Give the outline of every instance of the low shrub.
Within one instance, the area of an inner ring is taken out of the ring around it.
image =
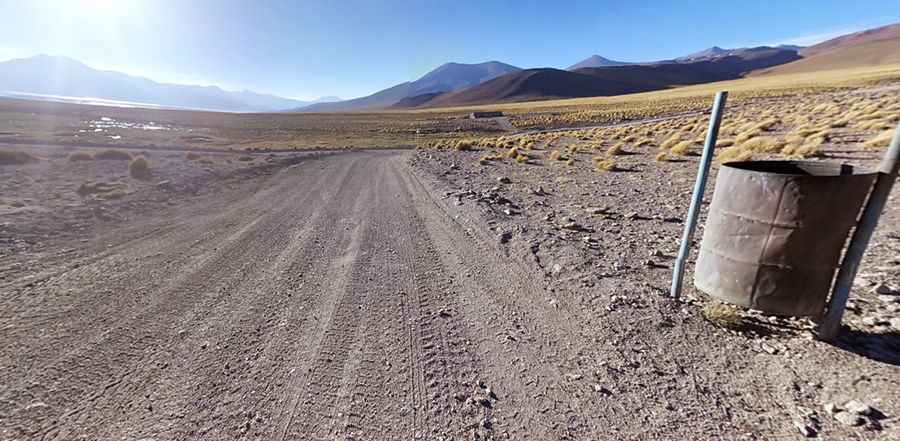
[[[39,158],[29,153],[15,150],[0,150],[0,165],[20,165],[38,161]]]
[[[73,152],[68,156],[68,160],[73,162],[78,161],[93,161],[95,156],[88,152]]]
[[[129,172],[132,177],[136,179],[148,179],[151,177],[151,173],[150,164],[148,160],[142,156],[138,156],[132,160],[129,164]]]
[[[614,171],[616,168],[615,162],[610,159],[602,159],[600,160],[595,160],[595,169],[601,172],[610,171]]]

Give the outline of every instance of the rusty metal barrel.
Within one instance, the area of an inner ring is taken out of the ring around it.
[[[694,273],[695,286],[710,296],[732,304],[760,310],[775,315],[820,316],[824,311],[829,291],[846,242],[877,174],[848,165],[805,161],[748,161],[724,164],[720,167]]]

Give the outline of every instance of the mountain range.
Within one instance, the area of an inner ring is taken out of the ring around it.
[[[33,57],[0,62],[0,91],[10,95],[49,99],[81,97],[165,107],[242,112],[274,111],[300,107],[324,101],[335,101],[336,97],[325,97],[319,100],[308,102],[248,91],[227,91],[215,86],[198,86],[160,83],[144,78],[121,73],[94,69],[76,60],[59,56],[38,55]]]
[[[363,97],[341,101],[333,96],[313,101],[303,101],[246,91],[227,91],[214,86],[193,86],[161,83],[116,72],[93,69],[78,61],[63,57],[43,55],[0,62],[0,94],[31,98],[87,97],[155,106],[247,112],[291,111],[314,112],[368,111],[391,108],[403,109],[624,94],[759,75],[768,75],[900,63],[900,23],[841,36],[809,47],[784,45],[726,49],[716,46],[669,60],[638,62],[624,62],[593,55],[563,70],[552,68],[522,69],[496,60],[476,64],[446,63],[415,80],[401,83]]]
[[[414,81],[402,83],[364,97],[333,103],[323,103],[311,105],[297,110],[312,112],[360,110],[376,109],[389,107],[405,99],[456,91],[480,84],[484,82],[504,75],[521,71],[518,67],[495,61],[474,64],[447,63],[429,72],[420,78]]]
[[[426,106],[437,107],[471,105],[502,102],[617,95],[642,92],[686,85],[734,79],[754,70],[778,65],[801,59],[796,51],[784,49],[763,47],[743,50],[718,57],[709,57],[689,62],[667,62],[579,68],[571,71],[554,69],[531,69],[503,76],[460,91],[437,95],[424,102],[418,103],[416,107]]]

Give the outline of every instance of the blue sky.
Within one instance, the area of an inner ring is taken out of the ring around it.
[[[158,81],[218,85],[228,89],[246,89],[303,99],[329,95],[356,97],[414,78],[447,61],[470,62],[497,60],[523,67],[565,67],[594,54],[625,61],[643,61],[676,57],[714,45],[725,47],[786,43],[810,44],[844,33],[900,21],[899,0],[868,1],[794,0],[770,1],[683,0],[679,1],[576,1],[360,0],[271,0],[0,0],[0,60],[43,53],[69,56],[96,67],[141,75]]]

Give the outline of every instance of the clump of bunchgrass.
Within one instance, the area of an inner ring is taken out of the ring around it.
[[[730,162],[735,162],[746,161],[752,159],[754,152],[751,150],[747,150],[736,145],[720,150],[716,157],[717,161],[722,164]]]
[[[611,159],[599,158],[594,158],[594,162],[595,170],[599,172],[616,171],[616,166],[615,162]]]
[[[863,143],[864,146],[870,148],[880,148],[887,147],[894,135],[893,131],[883,131],[874,137]]]
[[[671,147],[669,151],[673,154],[684,156],[692,152],[696,144],[694,141],[682,141]]]
[[[702,308],[702,313],[705,318],[714,324],[720,327],[733,330],[740,330],[745,327],[744,320],[739,311],[732,306],[718,302],[710,302]]]
[[[151,171],[150,164],[148,160],[142,156],[138,156],[132,160],[129,164],[129,172],[132,177],[136,179],[149,179],[151,176]]]
[[[26,164],[38,161],[39,158],[29,153],[15,150],[0,150],[0,165],[19,165]]]
[[[84,161],[93,161],[95,156],[88,152],[73,152],[68,156],[68,160],[73,162]]]

